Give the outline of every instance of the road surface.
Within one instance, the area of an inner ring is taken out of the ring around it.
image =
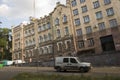
[[[27,72],[35,73],[46,74],[52,74],[67,75],[78,75],[93,76],[100,76],[109,75],[120,76],[120,67],[103,67],[97,68],[99,67],[95,68],[97,67],[91,68],[93,69],[89,72],[87,73],[73,72],[68,71],[70,72],[56,72],[53,67],[3,67],[5,68],[0,68],[0,80],[11,80],[11,78],[12,78],[18,74],[20,73]]]

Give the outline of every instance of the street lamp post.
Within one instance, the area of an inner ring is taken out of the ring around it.
[[[38,51],[38,47],[35,47],[36,60],[36,70],[37,74],[38,72],[39,68],[38,70],[39,64],[39,56]]]

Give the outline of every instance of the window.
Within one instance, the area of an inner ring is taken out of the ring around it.
[[[68,41],[66,43],[66,49],[70,50],[71,48],[71,43],[72,42]]]
[[[35,38],[33,38],[33,44],[35,44]]]
[[[56,18],[55,23],[55,25],[59,25],[59,20],[60,19]]]
[[[48,36],[44,35],[44,41],[47,41],[47,37]]]
[[[29,30],[29,34],[31,34],[31,30]]]
[[[38,32],[42,31],[41,26],[38,27]]]
[[[52,37],[50,33],[48,33],[48,40],[51,40],[51,36]]]
[[[92,33],[92,31],[91,26],[87,26],[89,27],[86,27],[86,34]]]
[[[74,58],[70,58],[70,62],[73,63],[77,63],[77,62]]]
[[[99,30],[104,30],[105,28],[105,23],[103,22],[99,23],[98,24]]]
[[[87,6],[86,5],[81,7],[82,9],[83,14],[85,12],[87,12]]]
[[[86,23],[90,22],[90,19],[88,14],[87,16],[82,17],[84,18],[84,23]]]
[[[80,25],[80,19],[78,18],[76,19],[75,20],[75,25],[78,26]]]
[[[82,29],[78,29],[76,30],[77,36],[81,36],[82,34]]]
[[[114,11],[113,8],[108,8],[107,10],[106,8],[107,15],[110,16],[114,15]]]
[[[68,58],[64,58],[63,61],[64,63],[68,63],[69,61],[69,59]]]
[[[63,17],[63,23],[66,23],[67,21],[67,16],[65,14]]]
[[[28,41],[26,39],[26,46],[28,46]],[[16,44],[15,43],[15,45],[16,45]]]
[[[47,54],[48,52],[48,48],[46,47],[44,47],[44,54]]]
[[[51,27],[50,23],[48,21],[47,26],[47,28],[50,29]]]
[[[32,43],[32,40],[29,40],[29,45],[33,44]]]
[[[43,37],[41,36],[39,36],[39,41],[40,43],[43,42]]]
[[[49,53],[53,53],[53,47],[51,46],[49,46]]]
[[[118,23],[117,25],[117,20],[115,19],[111,19],[113,20],[109,20],[110,27],[117,27]]]
[[[43,28],[43,30],[46,30],[46,25],[44,23]]]
[[[102,17],[102,12],[100,11],[98,12],[96,12],[96,17],[97,19],[101,19],[103,16]]]
[[[57,31],[57,37],[61,37],[61,34],[59,28]]]
[[[84,0],[80,0],[80,3],[84,3],[86,1]]]
[[[73,7],[77,5],[77,4],[76,0],[74,0],[71,2],[72,6]]]
[[[93,38],[89,38],[91,39],[88,39],[88,47],[94,46],[94,42]]]
[[[44,26],[41,26],[41,31],[45,30],[44,29]]]
[[[78,42],[78,46],[79,48],[83,48],[84,46],[84,41],[82,40]]]
[[[69,31],[68,27],[65,27],[65,35],[69,35]]]
[[[111,0],[104,0],[104,4],[106,5],[111,3]]]
[[[77,9],[73,10],[74,17],[76,15],[78,15],[78,9]]]
[[[32,29],[32,34],[34,34],[34,29]]]
[[[63,49],[61,48],[63,47],[62,44],[63,43],[58,43],[58,51],[61,51],[61,53]]]
[[[99,1],[97,1],[93,2],[93,4],[95,9],[99,7],[100,7]]]

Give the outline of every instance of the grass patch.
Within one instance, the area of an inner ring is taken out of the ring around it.
[[[102,77],[98,77],[84,76],[83,75],[77,76],[73,75],[72,77],[72,75],[68,76],[58,75],[53,74],[55,75],[41,74],[36,75],[38,74],[26,73],[22,73],[18,75],[13,78],[12,80],[120,80],[120,77],[106,76]]]

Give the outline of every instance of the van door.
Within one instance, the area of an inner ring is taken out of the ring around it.
[[[69,69],[69,64],[68,66],[69,62],[69,58],[63,58],[63,63],[62,68],[63,66],[64,70]]]
[[[79,65],[76,59],[74,58],[70,58],[70,61],[69,66],[70,66],[72,70],[78,70],[79,69]]]

